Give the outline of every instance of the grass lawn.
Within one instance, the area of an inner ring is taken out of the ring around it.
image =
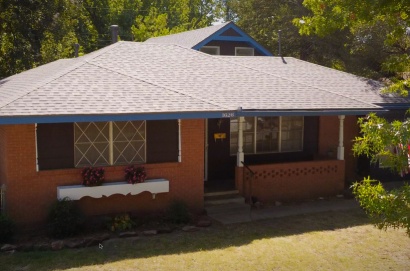
[[[0,270],[171,270],[207,270],[250,270],[254,271],[261,270],[410,270],[410,240],[402,230],[381,231],[373,227],[360,209],[346,211],[332,212],[273,219],[225,226],[215,223],[211,227],[188,233],[178,231],[168,234],[127,239],[119,239],[106,241],[102,250],[97,247],[56,251],[19,252],[10,255],[0,254]]]

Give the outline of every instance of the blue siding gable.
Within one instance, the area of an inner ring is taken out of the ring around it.
[[[256,50],[261,54],[265,56],[274,56],[270,52],[252,38],[232,22],[220,29],[210,36],[199,43],[193,47],[191,48],[197,50],[198,50],[207,44],[212,41],[225,41],[244,42],[248,44]],[[238,36],[226,36],[222,34],[225,32],[230,29],[231,29],[235,31],[235,32],[239,34]]]

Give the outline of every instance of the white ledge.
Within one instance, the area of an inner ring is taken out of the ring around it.
[[[127,195],[129,194],[134,195],[139,194],[146,191],[152,193],[154,200],[157,193],[162,193],[169,192],[169,181],[165,179],[150,179],[152,180],[147,180],[143,183],[131,184],[124,182],[120,182],[104,183],[100,186],[96,186],[90,187],[81,185],[61,186],[57,186],[57,199],[61,200],[67,197],[73,200],[78,200],[86,196],[94,198],[100,198],[104,196],[108,197],[115,194]]]

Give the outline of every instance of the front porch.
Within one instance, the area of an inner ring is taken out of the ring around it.
[[[256,165],[248,166],[244,163],[245,159],[243,144],[244,140],[243,135],[243,119],[239,119],[239,124],[237,162],[235,170],[235,178],[236,186],[240,194],[249,200],[270,203],[277,201],[296,201],[310,199],[327,196],[333,196],[342,192],[345,186],[346,174],[346,170],[344,148],[344,124],[345,116],[339,115],[337,118],[338,121],[330,126],[321,117],[318,125],[317,148],[313,153],[312,159],[295,161],[285,161],[278,163],[261,163]],[[328,141],[325,134],[327,130],[333,130],[335,134],[332,137],[333,146],[337,145],[336,152],[336,157],[325,153],[324,142]],[[337,129],[334,129],[337,122]]]

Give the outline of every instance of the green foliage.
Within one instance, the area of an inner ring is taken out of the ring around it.
[[[341,31],[347,31],[355,38],[348,44],[352,54],[365,61],[366,65],[379,77],[394,77],[393,83],[387,90],[402,94],[406,94],[408,89],[408,82],[398,82],[404,79],[398,73],[410,71],[410,63],[408,55],[410,48],[410,6],[407,0],[365,0],[361,1],[351,0],[304,0],[303,5],[311,11],[311,15],[306,15],[293,19],[293,23],[299,28],[299,32],[304,35],[316,35],[322,37],[328,36]]]
[[[360,118],[358,122],[359,124],[362,136],[356,137],[354,141],[353,150],[354,154],[359,155],[364,155],[371,157],[371,161],[374,163],[382,161],[383,165],[398,173],[407,173],[409,169],[408,158],[408,150],[407,146],[410,141],[410,119],[403,121],[395,121],[390,123],[384,119],[379,117],[372,113],[365,118]]]
[[[365,155],[371,158],[371,162],[381,162],[383,166],[388,167],[395,172],[405,174],[409,172],[409,163],[408,156],[409,152],[408,145],[410,141],[410,120],[389,122],[382,118],[378,117],[374,114],[370,114],[367,118],[358,119],[362,135],[356,138],[353,147],[353,152],[357,155]],[[361,205],[372,219],[374,219],[374,223],[381,229],[387,229],[388,227],[399,228],[405,228],[410,238],[410,186],[406,185],[399,189],[388,192],[384,190],[381,184],[373,185],[377,182],[367,178],[362,182],[353,184],[353,192]]]
[[[363,36],[369,36],[371,31],[372,37],[371,42],[363,43],[354,35],[346,29],[335,31],[326,36],[310,35],[300,35],[298,26],[294,22],[299,24],[302,18],[312,16],[313,12],[303,5],[304,0],[293,0],[295,1],[281,0],[274,1],[268,0],[230,0],[229,3],[230,16],[234,16],[235,22],[244,30],[275,55],[278,55],[278,30],[281,30],[282,56],[290,56],[363,76],[375,78],[380,77],[380,69],[381,61],[385,54],[374,44],[384,40],[379,38],[381,32],[380,29],[363,29]]]
[[[387,192],[383,187],[380,182],[372,180],[369,178],[365,178],[362,182],[353,184],[353,193],[359,201],[361,206],[373,221],[376,226],[380,229],[388,230],[386,228],[402,228],[406,229],[407,234],[410,238],[410,186],[407,184],[399,189],[395,189]]]
[[[0,214],[0,243],[3,243],[11,240],[13,236],[14,232],[14,224],[11,219],[6,216],[7,215]]]
[[[132,229],[135,225],[135,223],[130,217],[128,214],[121,214],[112,218],[112,221],[107,225],[108,229],[114,232],[115,231],[123,231]]]
[[[172,33],[209,26],[215,19],[218,13],[215,7],[216,0],[158,0],[154,1],[142,0],[78,0],[22,1],[12,0],[10,1],[0,1],[0,79],[57,59],[73,57],[75,43],[80,43],[80,54],[90,52],[108,45],[111,43],[110,25],[119,25],[119,35],[121,40],[129,40],[143,41],[150,37]]]
[[[173,202],[172,202],[166,213],[166,220],[172,223],[177,224],[185,224],[190,222],[191,220],[191,216],[186,203],[182,201],[178,200],[177,200]]]
[[[75,203],[68,198],[63,198],[65,199],[55,201],[52,205],[50,209],[48,217],[49,225],[49,232],[52,237],[58,238],[62,238],[72,236],[78,233],[82,229],[84,222],[84,218],[78,207],[75,204]]]

